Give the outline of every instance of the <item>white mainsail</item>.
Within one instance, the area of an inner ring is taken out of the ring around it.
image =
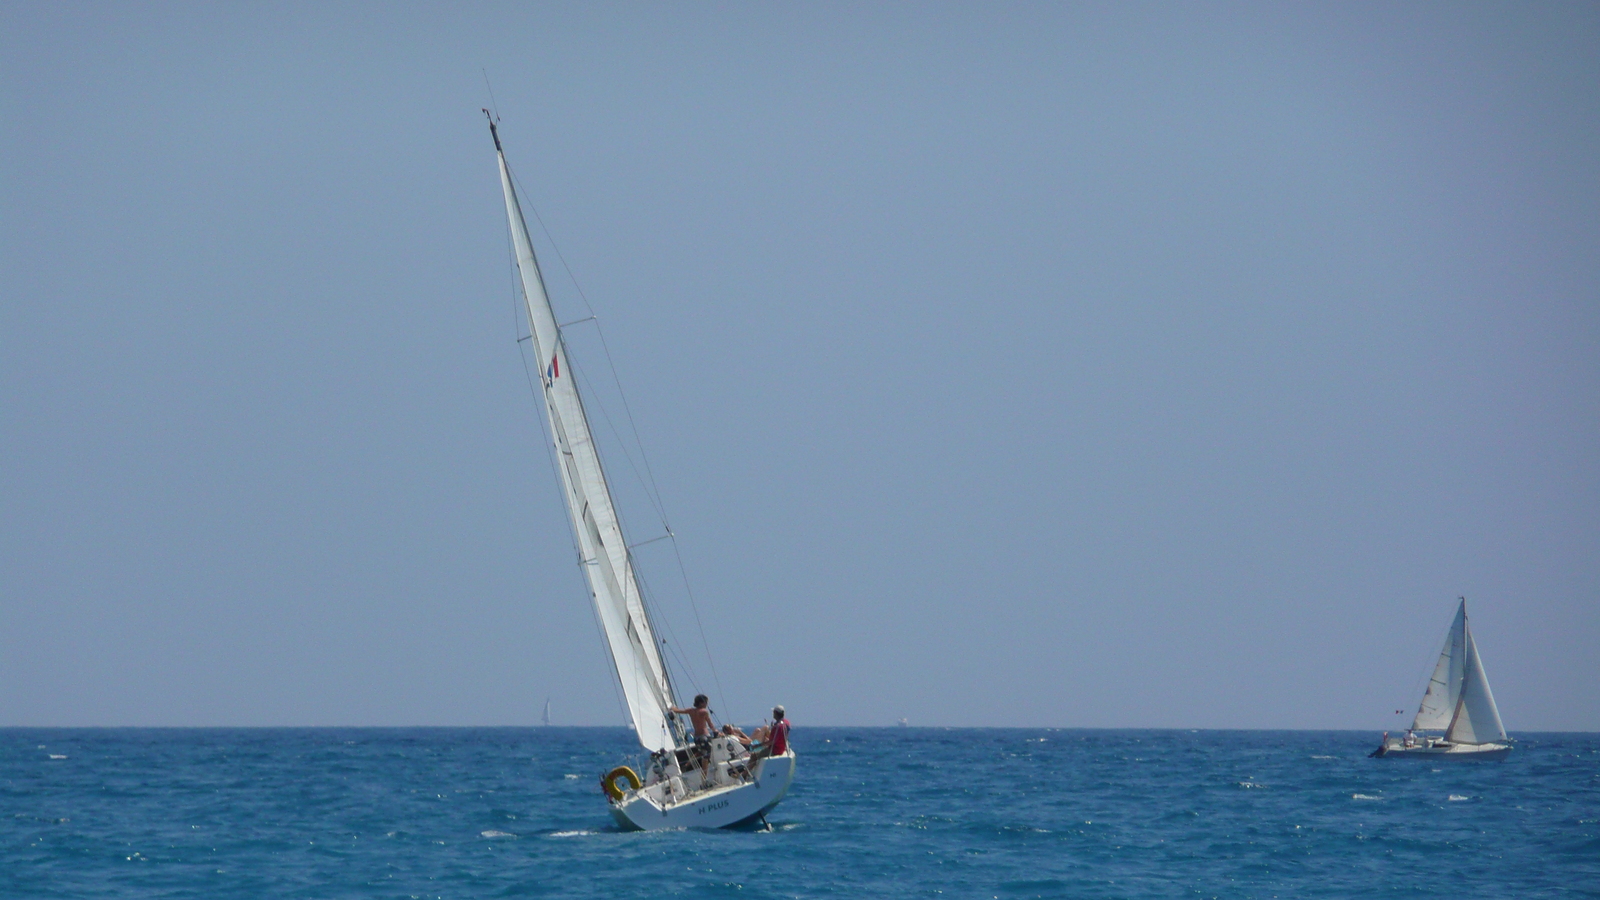
[[[1447,634],[1444,645],[1412,726],[1413,731],[1437,731],[1446,729],[1454,717],[1459,703],[1465,657],[1466,614],[1463,600]]]
[[[567,361],[565,348],[542,278],[496,129],[494,135],[507,213],[529,321],[561,477],[583,565],[599,620],[641,745],[652,751],[675,747],[675,721],[668,710],[676,704],[650,623],[584,408]]]
[[[1413,731],[1445,731],[1448,742],[1464,744],[1484,744],[1508,739],[1492,695],[1468,622],[1463,598],[1447,634],[1443,648],[1412,726]]]
[[[1484,744],[1508,739],[1485,674],[1470,628],[1464,628],[1466,658],[1458,704],[1445,736],[1452,743],[1471,744]]]

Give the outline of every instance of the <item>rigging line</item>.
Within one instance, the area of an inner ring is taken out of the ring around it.
[[[702,640],[702,644],[717,688],[719,703],[726,706],[724,693],[712,654],[711,654],[692,589],[689,582],[679,546],[675,536],[669,531],[671,542],[688,599]]]
[[[508,221],[506,232],[514,325],[514,334],[522,331],[522,306],[526,298],[520,296],[521,288],[513,241]],[[566,490],[555,454],[555,441],[544,420],[535,413],[545,452],[554,479],[564,494]],[[517,346],[531,397],[547,401],[541,389],[536,388],[523,344],[525,339],[519,337]],[[616,678],[609,678],[609,682],[624,722],[632,720],[631,711],[627,706]],[[592,598],[588,606],[598,632],[607,649],[607,655],[611,655],[610,645]],[[575,555],[579,560],[581,569],[582,553],[576,537],[569,526],[568,532]],[[584,573],[584,589],[589,590],[586,573]]]
[[[612,376],[644,468],[644,476],[639,475],[638,470],[620,437],[603,403],[596,396],[596,402],[613,433],[624,446],[624,455],[635,470],[636,476],[647,482],[647,494],[667,531],[671,535],[671,526],[665,510],[663,500],[638,431],[637,425],[616,369],[614,358],[602,327],[583,289],[536,208],[530,204],[542,230],[590,314],[590,318],[596,320],[596,332],[599,337]],[[726,706],[725,696],[705,634],[703,625],[682,558],[681,551],[674,536],[672,542],[680,573],[690,604],[719,696],[718,703]]]
[[[650,491],[653,491],[656,508],[666,526],[667,520],[663,502],[641,438],[625,392],[622,388],[619,376],[603,329],[597,319],[596,331],[601,343],[629,425],[639,449],[642,463],[649,480]]]
[[[581,383],[590,387],[589,393],[601,413],[602,417],[616,440],[635,475],[643,486],[643,478],[639,475],[638,468],[616,428],[615,423],[582,367],[569,351],[566,358],[573,377]],[[689,677],[690,682],[698,690],[700,683],[699,677],[684,655],[675,649],[682,641],[676,634],[670,617],[654,616],[656,626],[663,627],[671,639],[672,653],[676,658],[680,667]],[[639,586],[641,605],[648,610],[658,605],[651,599],[654,594],[636,563],[636,557],[629,551],[628,560]],[[720,683],[699,616],[691,591],[689,598],[692,612],[702,639],[702,645],[719,691],[719,703],[725,703],[725,698],[722,694]],[[613,511],[624,534],[628,531],[622,508],[614,504]],[[680,558],[678,562],[682,579],[686,586],[688,582]],[[662,526],[671,534],[663,515]],[[595,448],[596,455],[601,452],[598,444]]]
[[[596,628],[616,676],[607,680],[612,689],[623,722],[633,722],[632,712],[626,701],[620,686],[620,672],[597,607],[587,572],[583,571],[586,562],[573,526],[569,525],[568,533],[581,576],[584,590],[592,595],[587,605]],[[546,436],[545,451],[555,480],[563,494],[567,493],[566,483],[558,467],[555,440],[546,433],[544,420],[540,420],[541,434]],[[535,388],[526,353],[519,344],[519,352],[531,392],[545,401],[547,408],[549,402],[541,389]],[[570,503],[571,499],[563,496],[563,503]]]
[[[574,376],[589,387],[589,393],[635,476],[645,491],[645,494],[665,530],[671,530],[658,496],[652,495],[650,488],[628,448],[598,391],[581,366],[569,351],[567,359],[568,365]],[[639,448],[642,457],[643,451],[642,444]]]
[[[698,609],[698,605],[689,581],[676,536],[672,531],[661,497],[631,413],[631,408],[622,389],[600,322],[596,321],[596,331],[604,348],[609,366],[631,428],[649,481],[646,485],[646,495],[651,501],[671,541],[680,575],[702,642],[702,646],[718,692],[718,703],[726,707],[725,695]],[[592,390],[592,383],[580,370],[569,354],[568,361],[575,375],[591,385],[591,394],[596,395],[596,402],[608,427],[622,448],[624,455],[641,484],[645,484],[645,476],[641,474],[619,433],[604,403],[599,400],[598,391]],[[690,671],[691,680],[698,681]],[[671,630],[670,622],[667,627]]]
[[[529,208],[534,212],[535,217],[547,239],[577,291],[590,315],[594,317],[594,311],[581,286],[577,280],[554,238],[534,205],[530,201]],[[514,172],[512,172],[513,181],[517,180]]]
[[[699,678],[694,669],[676,648],[680,641],[672,626],[670,618],[650,615],[650,610],[657,605],[651,598],[655,595],[644,573],[637,565],[635,558],[631,552],[628,555],[628,565],[633,573],[642,606],[646,607],[646,617],[651,621],[653,633],[659,629],[663,632],[654,635],[657,653],[661,655],[663,649],[677,659],[679,669],[687,674],[689,683],[698,690]],[[662,654],[664,668],[667,662],[667,656]]]
[[[657,625],[652,620],[651,609],[653,605],[648,599],[645,593],[645,586],[635,565],[633,557],[630,553],[627,557],[628,571],[633,574],[635,588],[639,604],[644,613],[645,624],[649,626],[653,634]],[[573,361],[569,352],[566,357],[575,386],[580,386],[579,383],[589,383],[580,366]],[[602,479],[604,479],[603,471],[605,467],[600,446],[595,442],[592,430],[587,432],[595,460],[600,466],[602,470]],[[623,511],[612,502],[612,513],[615,518],[617,526],[626,540],[627,527],[623,519]],[[596,395],[595,400],[602,413],[602,417],[610,424],[610,419],[603,405],[599,403],[599,398],[591,386],[590,393]],[[663,660],[662,665],[663,669],[662,675],[668,683],[667,688],[669,695],[671,691],[671,675],[666,670],[666,664]],[[578,401],[580,409],[584,407],[583,393],[580,389],[575,395]],[[559,331],[557,340],[561,340]],[[565,347],[563,339],[561,346]],[[670,623],[667,627],[670,633]],[[633,460],[629,459],[631,465]]]
[[[634,549],[666,539],[671,536],[669,532],[653,538],[633,544],[628,545],[627,549],[631,552]]]
[[[680,642],[668,618],[663,617],[661,623],[671,641],[666,641],[657,635],[658,643],[667,645],[667,650],[677,661],[679,666],[688,676],[690,683],[698,693],[700,682],[698,675],[685,657],[677,649]],[[647,581],[643,572],[634,564],[634,558],[630,552],[629,557],[630,565],[633,569],[635,580],[639,587],[641,603],[649,602],[644,599],[654,594]]]
[[[486,67],[481,69],[490,98],[491,102],[491,108],[493,111],[495,121],[498,122],[500,118],[498,112],[497,106],[487,74]]]
[[[667,520],[659,489],[645,453],[631,409],[621,384],[609,346],[594,310],[582,287],[535,206],[530,201],[529,206],[547,239],[590,315],[590,319],[596,320],[596,329],[631,430],[634,436],[648,480],[648,493],[652,494],[652,502],[665,525]],[[517,180],[514,170],[511,174],[513,181]]]
[[[530,201],[529,208],[533,210],[537,221],[592,318],[596,318],[596,331],[599,336],[615,384],[636,443],[648,478],[649,488],[648,493],[664,527],[671,533],[670,523],[666,515],[660,493],[641,440],[638,434],[638,429],[615,367],[615,363],[604,334],[604,329],[600,326],[591,304],[567,261],[535,206]],[[703,626],[682,559],[681,553],[675,537],[672,542],[679,569],[702,640],[703,648],[707,655],[707,661],[711,667],[719,695],[719,703],[726,704],[719,676],[709,650],[709,644],[705,636]],[[616,430],[603,404],[599,404],[603,415],[615,434]],[[629,461],[630,467],[634,465],[631,456],[625,449],[624,454]],[[507,165],[513,181],[517,181],[515,173]],[[569,364],[573,363],[569,355]]]

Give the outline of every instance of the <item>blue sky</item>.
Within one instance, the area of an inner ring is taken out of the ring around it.
[[[799,723],[1386,729],[1415,707],[1459,594],[1464,596],[1508,729],[1600,729],[1600,100],[1600,12],[1586,4],[464,5],[10,5],[0,7],[0,725],[518,724],[535,722],[547,696],[558,724],[621,722],[524,372],[493,150],[479,109],[495,98],[510,164],[561,252],[540,245],[562,318],[598,316],[694,588],[691,608],[666,541],[638,551],[662,618],[721,714],[749,722],[780,700]],[[593,323],[570,328],[575,358],[608,410],[621,411]],[[629,476],[619,488],[633,541],[663,531]]]

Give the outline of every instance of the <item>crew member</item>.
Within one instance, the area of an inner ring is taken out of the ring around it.
[[[790,724],[785,717],[785,708],[781,705],[777,705],[772,710],[773,723],[768,732],[768,737],[770,744],[770,754],[775,756],[786,753]]]
[[[688,715],[692,723],[696,742],[707,740],[715,734],[711,713],[708,707],[708,696],[699,693],[694,699],[692,708],[683,709],[674,707],[669,710],[674,714]]]

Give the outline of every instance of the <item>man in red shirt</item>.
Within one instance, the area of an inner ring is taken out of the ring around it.
[[[781,755],[786,752],[790,724],[785,717],[785,709],[781,704],[772,708],[773,724],[769,732],[770,750],[771,755]]]

